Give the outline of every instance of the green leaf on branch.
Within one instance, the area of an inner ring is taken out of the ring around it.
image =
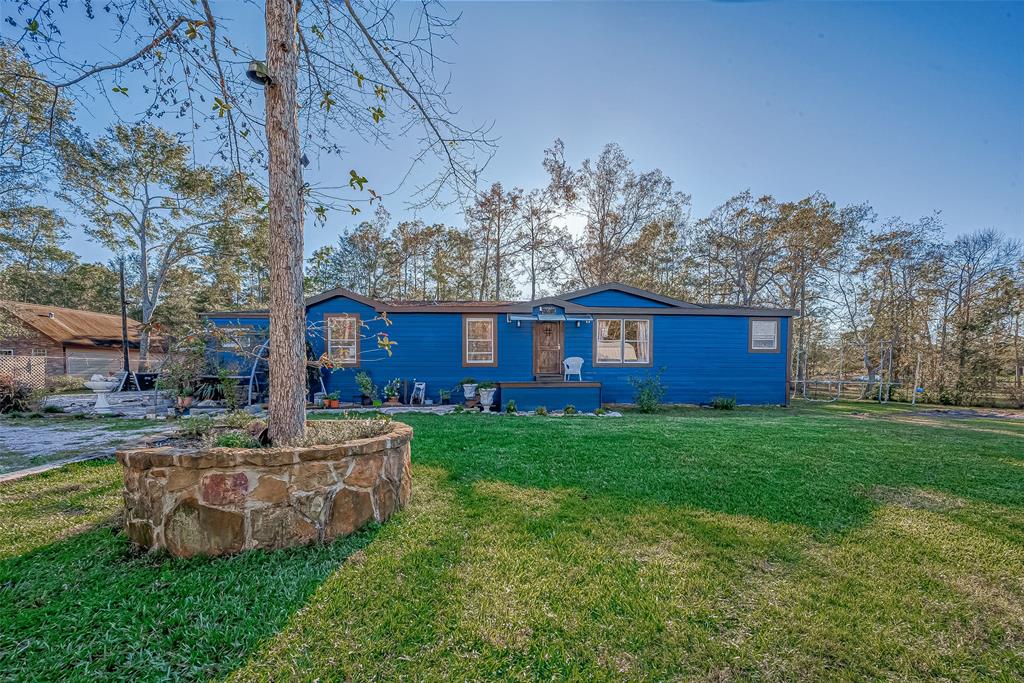
[[[388,91],[386,87],[379,84],[375,86],[375,95],[382,101],[386,101],[386,96]]]
[[[325,223],[327,216],[327,211],[326,207],[322,205],[319,205],[314,208],[314,212],[316,216],[315,220],[319,223]]]
[[[222,118],[225,114],[231,107],[231,105],[218,97],[214,97],[213,110],[218,113],[218,117]]]
[[[370,108],[374,122],[377,123],[384,119],[385,115],[384,110],[379,106],[375,107]]]
[[[352,215],[356,215],[360,213],[361,209],[353,205],[349,204],[348,206]]]
[[[320,40],[324,40],[324,34],[318,25],[312,25],[310,31]]]
[[[202,21],[196,22],[189,21],[185,33],[186,37],[190,39],[196,39],[198,36],[198,28],[206,25],[206,22]]]
[[[29,32],[34,34],[38,32],[39,28],[39,22],[33,18],[28,22],[27,29]]]
[[[322,99],[320,105],[321,109],[325,109],[329,113],[332,105],[336,104],[336,102],[331,96],[331,91],[324,91]]]
[[[349,184],[351,188],[356,189],[358,186],[358,190],[362,191],[365,185],[368,181],[366,177],[362,177],[354,170],[350,170],[350,177]]]
[[[127,97],[128,95],[128,88],[121,86],[116,86],[112,88],[112,92],[121,94]]]
[[[363,82],[365,80],[365,76],[362,74],[353,66],[352,68],[352,72],[356,79],[358,87],[362,88]]]

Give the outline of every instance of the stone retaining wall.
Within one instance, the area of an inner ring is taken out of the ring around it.
[[[328,446],[250,449],[216,448],[188,450],[148,445],[117,451],[117,458],[124,468],[125,525],[128,536],[137,545],[151,549],[165,548],[176,556],[216,555],[258,548],[272,549],[328,540],[353,533],[372,520],[382,522],[407,504],[411,491],[410,445],[413,428],[396,422],[390,434]]]

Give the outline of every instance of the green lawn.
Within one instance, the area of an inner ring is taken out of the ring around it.
[[[289,680],[502,679],[1019,679],[1024,676],[1024,424],[996,419],[947,420],[916,415],[905,408],[838,404],[783,410],[679,410],[659,415],[616,418],[519,418],[500,416],[403,416],[414,428],[414,500],[393,522],[329,546],[212,560],[183,561],[132,554],[116,525],[120,507],[119,468],[111,463],[84,463],[0,487],[0,678],[51,680],[56,678]]]

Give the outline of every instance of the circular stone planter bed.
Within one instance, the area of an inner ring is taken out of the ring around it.
[[[386,434],[339,444],[296,447],[242,448],[215,447],[188,449],[158,445],[168,437],[152,437],[115,453],[124,468],[125,526],[131,542],[148,549],[165,549],[175,556],[217,555],[258,548],[274,549],[321,541],[351,534],[371,521],[382,522],[407,504],[411,491],[410,445],[413,432],[410,426],[394,421]]]

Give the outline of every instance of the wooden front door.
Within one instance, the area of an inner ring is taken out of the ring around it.
[[[534,326],[534,374],[538,377],[560,377],[562,373],[563,350],[564,340],[564,324],[560,322],[536,322]]]

